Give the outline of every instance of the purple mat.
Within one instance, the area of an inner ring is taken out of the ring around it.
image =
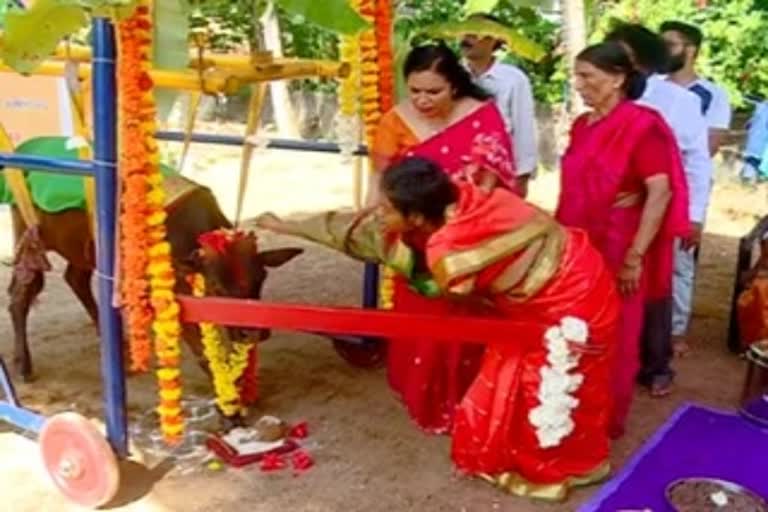
[[[654,512],[674,512],[665,499],[665,487],[676,479],[688,477],[710,477],[728,480],[748,488],[764,497],[768,497],[768,431],[760,429],[736,414],[725,413],[689,404],[678,409],[615,477],[604,485],[591,500],[579,508],[579,512],[614,512],[626,509],[635,510],[650,509]]]

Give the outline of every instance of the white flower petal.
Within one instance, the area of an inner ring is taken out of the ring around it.
[[[585,377],[581,374],[571,374],[571,380],[568,388],[568,392],[573,393],[579,389],[583,383]]]
[[[560,327],[558,326],[553,326],[546,331],[544,336],[546,341],[549,343],[555,343],[565,341],[565,337]]]
[[[728,497],[723,491],[719,491],[710,495],[710,499],[716,506],[721,507],[725,507],[729,502]]]
[[[583,344],[588,340],[588,326],[586,322],[578,318],[570,316],[562,318],[560,327],[564,337],[571,342]]]

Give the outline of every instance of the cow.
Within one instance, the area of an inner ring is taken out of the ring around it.
[[[176,276],[176,292],[180,294],[192,294],[187,276],[199,272],[205,277],[207,295],[259,300],[268,269],[279,267],[299,255],[303,250],[294,247],[259,252],[253,232],[239,238],[223,254],[202,250],[198,241],[199,235],[221,229],[232,229],[232,224],[222,212],[213,194],[209,189],[173,173],[166,177],[166,225]],[[64,279],[94,323],[98,324],[98,312],[91,285],[95,264],[94,242],[86,211],[82,209],[69,209],[54,214],[37,210],[39,225],[35,230],[28,230],[15,206],[12,211],[15,239],[19,241],[14,263],[13,275],[8,291],[10,297],[9,310],[14,330],[14,352],[13,365],[15,373],[27,383],[34,377],[27,332],[27,319],[31,306],[44,287],[45,272],[51,268],[46,257],[47,252],[55,252],[66,260]],[[199,330],[196,325],[184,325],[183,338],[197,358],[202,368],[207,372]],[[231,341],[262,341],[270,335],[267,329],[224,329],[225,336]]]

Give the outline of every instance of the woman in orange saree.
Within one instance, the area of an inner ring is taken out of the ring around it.
[[[448,47],[442,44],[415,47],[408,56],[403,69],[408,86],[409,98],[384,115],[380,122],[371,152],[377,171],[371,190],[373,194],[369,201],[375,202],[378,176],[392,164],[408,156],[425,157],[439,163],[444,172],[452,176],[462,172],[475,151],[484,151],[495,156],[482,179],[486,186],[515,187],[511,141],[495,102],[472,82],[471,77]],[[391,387],[399,395],[412,418],[423,430],[433,433],[447,433],[450,429],[455,408],[476,375],[483,348],[475,344],[444,346],[433,343],[427,338],[409,344],[393,342],[388,344],[388,376]],[[394,278],[393,310],[440,314],[457,314],[467,307],[444,301],[425,298],[402,275]],[[424,241],[412,240],[417,245]]]
[[[355,215],[331,212],[302,222],[285,222],[267,213],[258,220],[260,227],[318,242],[364,260],[387,265],[415,282],[421,280],[422,288],[433,296],[477,305],[487,314],[515,321],[508,343],[487,344],[479,371],[458,406],[452,431],[452,458],[459,471],[483,478],[512,494],[548,499],[563,499],[572,486],[592,483],[608,475],[608,423],[611,405],[610,381],[617,330],[619,303],[614,277],[582,231],[563,228],[548,215],[503,188],[486,189],[468,181],[453,182],[434,162],[411,157],[389,169],[381,178],[382,198],[378,209]],[[411,245],[413,239],[427,239],[423,245]],[[411,344],[410,339],[392,343]]]
[[[619,44],[611,42],[586,48],[578,57],[575,65],[576,87],[592,110],[575,120],[571,133],[571,140],[562,162],[561,191],[556,218],[565,225],[584,229],[616,276],[622,295],[620,338],[613,381],[615,404],[610,433],[616,438],[623,434],[642,358],[646,358],[647,368],[656,365],[667,367],[665,379],[647,383],[654,394],[661,395],[669,388],[672,374],[668,367],[669,354],[653,353],[671,349],[671,345],[641,354],[641,335],[668,340],[671,333],[671,295],[674,239],[685,235],[689,228],[687,187],[678,148],[670,129],[658,113],[632,101],[642,94],[646,81],[634,71],[627,53]],[[645,347],[664,347],[663,343],[649,343]],[[648,322],[649,318],[669,320]]]

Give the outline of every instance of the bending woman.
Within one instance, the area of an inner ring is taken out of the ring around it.
[[[562,499],[572,485],[591,483],[607,475],[609,447],[607,428],[611,407],[610,384],[619,307],[614,278],[584,232],[561,227],[549,216],[503,188],[488,190],[466,181],[453,182],[438,165],[424,159],[407,159],[386,171],[381,178],[381,206],[358,215],[331,212],[302,222],[285,222],[268,213],[257,221],[262,228],[315,241],[369,262],[382,263],[413,280],[419,280],[443,299],[478,305],[488,314],[516,321],[510,328],[508,343],[487,344],[479,372],[457,408],[452,435],[452,459],[461,471],[484,478],[513,494],[552,499]],[[392,343],[410,344],[409,339]]]
[[[478,152],[494,155],[492,162],[482,168],[483,174],[472,177],[488,189],[498,185],[512,190],[515,185],[511,140],[494,100],[476,85],[455,54],[445,44],[416,47],[409,53],[404,65],[404,74],[407,81],[408,98],[382,117],[371,152],[377,169],[371,188],[370,204],[375,204],[379,189],[377,182],[384,169],[406,157],[415,156],[427,158],[438,163],[442,171],[451,176],[463,174]],[[399,395],[412,418],[422,429],[432,433],[446,433],[450,431],[454,410],[478,371],[483,347],[472,344],[446,346],[434,344],[427,337],[407,344],[394,341],[388,345],[388,374],[390,386]],[[427,298],[402,276],[395,276],[393,310],[450,315],[461,313],[466,307],[444,301]],[[424,240],[412,239],[411,243],[423,249]]]
[[[639,353],[647,304],[652,308],[670,308],[674,238],[686,235],[689,226],[687,188],[679,151],[671,130],[657,112],[632,101],[642,96],[646,80],[635,71],[628,56],[620,44],[609,42],[587,48],[577,58],[575,66],[575,87],[592,111],[577,118],[572,127],[570,144],[562,161],[561,193],[556,217],[562,224],[585,229],[615,275],[623,298],[619,344],[614,378],[616,403],[611,429],[612,436],[618,437],[623,434],[642,357],[649,359],[665,359],[659,355]],[[648,382],[655,394],[665,393],[670,382]],[[667,309],[669,322],[666,326],[654,324],[653,329],[671,329],[671,309]]]

